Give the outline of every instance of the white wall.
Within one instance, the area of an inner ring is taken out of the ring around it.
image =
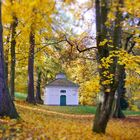
[[[60,96],[62,95],[66,95],[66,105],[78,105],[78,97],[79,99],[78,94],[78,87],[47,87],[45,88],[44,99],[44,104],[49,105],[60,105]],[[61,93],[60,90],[66,90],[66,93]]]

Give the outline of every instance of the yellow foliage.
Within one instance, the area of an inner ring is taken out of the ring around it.
[[[109,56],[107,57],[102,58],[99,66],[98,67],[99,69],[104,68],[104,72],[103,70],[102,74],[105,78],[104,82],[103,80],[102,83],[103,85],[107,85],[111,83],[112,83],[112,82],[114,75],[111,73],[109,73],[109,68],[110,70],[111,65],[113,62],[113,58],[117,58],[118,60],[118,65],[124,65],[127,70],[135,71],[135,72],[139,74],[140,72],[140,56],[135,56],[131,54],[128,54],[127,51],[126,51],[122,49],[121,49],[117,51],[111,51]],[[133,78],[129,80],[134,81],[136,80]]]
[[[105,39],[101,42],[100,42],[99,46],[104,46],[108,41],[109,40]]]
[[[130,103],[130,109],[134,111],[139,111],[138,107],[137,106]]]
[[[132,0],[134,1],[128,0],[123,1],[125,2],[125,6],[124,10],[136,17],[139,17],[140,15],[140,9],[139,11],[140,7],[140,4],[139,0]]]
[[[106,89],[105,92],[110,92],[110,89]]]
[[[128,97],[129,105],[130,109],[133,110],[137,110],[139,106],[139,102],[137,105],[137,103],[135,103],[140,101],[140,87],[139,89],[140,85],[140,79],[139,81],[140,75],[136,72],[128,69],[126,72],[127,72],[127,76],[125,82],[126,80],[125,84],[126,90],[127,88],[126,96]]]
[[[76,0],[64,0],[65,3],[69,4],[75,1]]]
[[[108,18],[108,19],[112,21],[116,19],[114,18],[116,18],[114,13],[111,11],[110,13],[109,11]]]
[[[96,97],[99,91],[99,79],[96,75],[94,78],[88,81],[87,81],[80,85],[80,91],[79,89],[80,96],[80,100],[79,100],[81,104],[86,105],[92,105],[94,104],[95,106],[96,102]]]

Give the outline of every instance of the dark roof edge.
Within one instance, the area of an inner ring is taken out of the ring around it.
[[[65,86],[59,85],[61,86],[57,85],[52,85],[50,84],[57,80],[62,78],[57,78],[59,79],[55,79],[51,81],[47,84],[46,83],[45,87],[80,87],[78,84],[71,81],[67,79],[66,80],[72,83],[74,84],[72,85],[66,85],[68,86],[64,85]]]
[[[69,86],[64,86],[60,85],[62,86],[54,85],[47,85],[44,87],[81,87],[79,85]]]

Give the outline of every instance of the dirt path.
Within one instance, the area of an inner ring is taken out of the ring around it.
[[[59,115],[65,117],[78,118],[88,118],[89,119],[94,117],[94,115],[82,115],[68,114],[58,112],[46,110],[47,109],[40,109],[36,107],[31,107],[26,105],[22,105],[15,103],[17,107],[19,107],[30,110],[35,111],[41,112],[49,114]]]
[[[22,105],[17,103],[15,103],[17,107],[23,108],[29,110],[40,112],[45,113],[49,115],[52,115],[50,114],[55,115],[56,115],[68,118],[83,119],[89,119],[90,120],[94,118],[94,115],[82,115],[68,114],[58,112],[54,111],[50,111],[45,109],[35,107],[31,107],[26,105]],[[134,115],[130,115],[132,116],[127,116],[126,118],[122,119],[111,119],[111,120],[116,121],[120,120],[118,121],[132,122],[137,123],[135,122],[140,123],[140,116]]]

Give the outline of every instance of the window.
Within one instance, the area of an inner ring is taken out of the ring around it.
[[[66,90],[60,90],[61,93],[66,93]]]

